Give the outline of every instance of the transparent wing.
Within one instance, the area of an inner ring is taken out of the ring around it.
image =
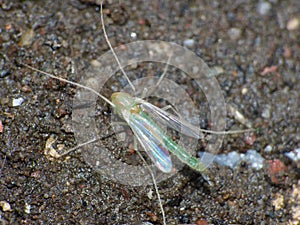
[[[164,142],[163,136],[165,135],[161,129],[145,114],[131,114],[128,123],[143,148],[154,163],[161,171],[167,173],[171,172],[172,168],[172,164],[170,155]]]
[[[141,109],[153,118],[153,120],[157,121],[162,124],[167,126],[187,136],[199,139],[203,138],[203,134],[202,133],[204,130],[192,125],[183,119],[182,119],[163,110],[158,107],[157,107],[152,104],[145,101],[141,99],[138,99]]]

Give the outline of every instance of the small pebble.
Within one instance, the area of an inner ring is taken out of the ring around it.
[[[231,40],[236,40],[240,38],[242,33],[241,29],[237,28],[230,28],[227,33]]]
[[[193,39],[186,39],[186,41],[185,39],[183,43],[185,47],[190,47],[190,48],[194,46],[194,42],[195,43]]]
[[[101,62],[100,62],[96,60],[93,60],[89,63],[94,67],[100,67],[102,65]]]
[[[31,206],[26,202],[25,201],[24,211],[26,214],[30,214]]]
[[[257,8],[257,12],[261,15],[267,15],[271,10],[271,5],[270,3],[265,1],[262,1],[258,3]]]
[[[243,87],[241,93],[244,95],[248,93],[248,88],[244,87],[244,89]]]
[[[287,24],[287,29],[290,31],[298,29],[298,28],[300,24],[300,22],[298,18],[293,18],[289,20]]]
[[[0,78],[3,78],[9,75],[10,73],[10,71],[9,70],[5,70],[5,69],[1,71],[0,74]]]
[[[13,107],[19,106],[23,103],[24,99],[22,98],[16,98],[18,99],[13,99],[12,104]]]
[[[263,111],[262,113],[262,117],[266,119],[269,119],[271,115],[271,108],[268,104]]]
[[[136,39],[137,38],[137,34],[135,32],[131,32],[130,35],[132,39]]]
[[[225,154],[221,156],[222,157],[218,159],[218,163],[221,164],[222,164],[231,168],[236,168],[240,162],[241,160],[241,155],[238,153],[234,151],[235,152],[231,152],[226,155]],[[217,157],[216,158],[217,160]]]
[[[272,146],[271,145],[267,145],[264,150],[265,152],[269,152],[268,153],[272,151]]]
[[[3,131],[3,125],[1,119],[0,121],[0,133],[4,132]]]
[[[199,225],[209,225],[207,221],[205,220],[200,219],[196,221],[196,224]]]
[[[267,160],[266,163],[265,170],[266,168],[266,173],[270,178],[272,183],[277,184],[279,184],[284,183],[285,177],[286,179],[285,173],[287,172],[287,168],[283,162],[279,159],[275,159],[271,160]]]
[[[259,170],[263,168],[264,164],[264,159],[257,151],[253,150],[249,150],[245,153],[247,154],[241,154],[242,156],[241,158],[250,165],[251,165],[251,167],[257,170]]]
[[[4,212],[8,211],[12,211],[11,207],[9,203],[5,201],[0,201],[0,207],[2,207],[2,211]]]
[[[272,201],[272,205],[273,205],[276,211],[282,209],[284,206],[284,196],[278,193],[277,193],[274,200]]]
[[[296,162],[296,161],[300,160],[300,148],[298,148],[293,151],[284,153],[285,155],[286,156],[292,160]]]
[[[224,68],[220,66],[215,66],[211,68],[211,72],[212,71],[214,76],[217,76],[224,73]]]
[[[259,153],[254,150],[249,149],[246,153],[247,154],[239,154],[238,152],[234,151],[227,154],[223,154],[215,155],[208,153],[204,153],[208,156],[207,157],[209,156],[214,159],[212,160],[222,166],[227,166],[233,169],[237,168],[242,160],[243,161],[244,161],[253,168],[257,170],[259,170],[263,168],[264,164],[264,159]],[[203,162],[203,158],[204,152],[200,152],[199,155],[201,159],[202,163]]]
[[[22,46],[27,46],[31,45],[35,34],[33,30],[34,29],[29,29],[25,31],[21,37],[20,41],[19,42],[19,46],[24,47]]]

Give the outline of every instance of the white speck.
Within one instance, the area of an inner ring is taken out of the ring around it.
[[[289,158],[294,161],[296,161],[300,160],[300,148],[299,148],[295,149],[296,150],[290,152],[286,152],[285,155]]]
[[[241,92],[243,95],[247,94],[248,92],[248,88],[244,87]]]
[[[241,37],[241,33],[242,33],[241,29],[237,28],[230,28],[227,33],[231,40],[236,40],[240,38]]]
[[[268,104],[263,111],[262,113],[262,117],[266,119],[269,119],[271,115],[271,108]]]
[[[272,7],[270,3],[265,1],[261,1],[263,2],[259,2],[257,6],[257,12],[261,15],[266,15],[270,12],[271,8]]]
[[[13,99],[12,104],[13,107],[19,106],[23,103],[24,99],[22,98],[16,98],[18,99]]]
[[[272,151],[272,146],[271,145],[267,145],[264,150],[265,152],[269,152],[268,153]]]
[[[135,32],[131,32],[130,34],[131,38],[136,39],[137,38],[137,34]]]
[[[24,211],[26,214],[30,214],[31,206],[26,202],[25,201]]]
[[[300,23],[300,22],[298,18],[293,18],[289,20],[287,24],[287,29],[290,31],[295,30],[299,27]]]
[[[186,39],[186,41],[185,39],[183,43],[185,47],[193,47],[195,42],[194,41],[193,39]]]
[[[149,199],[153,199],[153,192],[151,188],[147,194],[147,196]]]

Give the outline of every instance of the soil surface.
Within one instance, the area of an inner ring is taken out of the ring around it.
[[[168,224],[300,224],[300,203],[299,162],[291,160],[283,154],[300,148],[300,0],[239,1],[174,1],[168,0],[142,1],[125,1],[106,1],[104,5],[104,17],[108,36],[112,46],[119,46],[137,40],[162,40],[183,45],[203,59],[209,66],[219,72],[217,78],[227,104],[240,112],[256,131],[238,135],[227,135],[219,152],[226,153],[234,151],[244,153],[251,148],[255,150],[265,158],[264,168],[257,171],[246,163],[242,163],[235,169],[215,165],[210,168],[205,178],[186,166],[173,176],[158,184]],[[61,159],[52,159],[44,153],[46,143],[56,151],[70,148],[78,144],[70,127],[73,109],[72,100],[76,92],[76,87],[39,74],[19,64],[23,62],[41,70],[78,82],[90,63],[109,50],[101,26],[99,7],[93,0],[80,0],[60,1],[56,0],[16,1],[5,0],[0,3],[0,223],[8,224],[162,224],[163,220],[155,192],[151,199],[152,186],[133,187],[116,182],[90,166],[81,150]],[[106,146],[112,151],[125,151],[120,159],[130,164],[132,160],[126,158],[138,158],[134,152],[122,149],[115,140],[105,139]],[[231,130],[248,128],[228,113],[227,128]],[[109,105],[105,104],[98,112],[99,120],[104,121],[111,112]],[[161,73],[163,67],[153,67],[153,74]]]

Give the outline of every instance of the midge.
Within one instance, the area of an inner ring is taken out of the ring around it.
[[[163,172],[167,173],[172,172],[173,167],[169,151],[181,161],[193,169],[200,172],[204,171],[207,165],[203,165],[199,159],[193,156],[185,149],[176,143],[155,121],[158,121],[168,127],[186,135],[198,139],[202,138],[202,132],[213,134],[229,134],[240,133],[254,130],[252,129],[233,131],[214,131],[201,129],[162,109],[155,106],[141,98],[131,96],[130,94],[123,92],[119,92],[113,93],[110,100],[93,89],[89,87],[61,78],[37,69],[21,62],[18,63],[28,68],[50,77],[76,86],[90,91],[97,95],[113,107],[115,111],[130,127],[139,143],[156,166]],[[102,0],[100,3],[100,11],[102,27],[106,41],[109,46],[120,69],[133,91],[136,92],[135,88],[123,68],[116,54],[109,41],[104,24]],[[167,67],[157,83],[157,87],[163,78],[164,78]],[[67,154],[75,149],[73,148],[60,155],[59,157]],[[92,142],[93,141],[81,144],[77,148]]]
[[[50,77],[76,86],[90,91],[98,96],[112,106],[117,114],[128,124],[133,132],[135,137],[139,142],[142,147],[153,162],[160,170],[168,174],[174,170],[169,152],[176,156],[181,161],[193,169],[200,172],[204,171],[207,165],[203,165],[199,159],[193,156],[184,148],[175,142],[158,124],[163,124],[172,129],[191,137],[199,139],[202,138],[202,132],[214,134],[228,134],[239,133],[248,131],[252,131],[252,129],[237,131],[213,131],[201,129],[179,118],[179,117],[169,113],[162,109],[155,106],[141,98],[136,97],[124,92],[119,92],[113,93],[110,100],[93,89],[89,87],[61,78],[37,69],[21,62],[20,64],[30,69]],[[100,1],[100,11],[102,27],[106,41],[118,64],[120,69],[133,91],[136,89],[123,69],[119,60],[115,52],[110,43],[105,29],[103,16],[102,1]],[[162,213],[164,224],[166,224],[164,212],[154,175],[149,166],[148,168],[152,177]],[[67,154],[77,148],[92,142],[92,140],[67,151],[58,157],[60,157]],[[156,85],[159,85],[165,75],[164,71]]]

